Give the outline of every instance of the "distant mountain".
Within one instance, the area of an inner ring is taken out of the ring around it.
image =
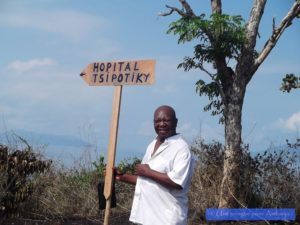
[[[93,146],[86,142],[75,136],[67,135],[61,135],[42,133],[18,129],[18,130],[4,132],[0,133],[0,144],[7,144],[9,141],[13,144],[20,141],[19,137],[27,141],[29,145],[35,146],[38,145],[46,145],[46,148],[43,149],[43,155],[50,159],[60,162],[66,167],[70,167],[79,162],[83,163],[96,160],[102,154],[106,159],[107,153],[107,147],[101,147]],[[116,156],[116,166],[120,161],[133,159],[135,157],[142,158],[143,153],[135,151],[131,149],[117,149]],[[97,149],[93,148],[96,147]]]
[[[0,143],[6,143],[9,141],[6,139],[16,139],[18,136],[24,139],[30,144],[39,144],[43,145],[60,146],[79,147],[87,144],[89,143],[85,142],[79,138],[74,136],[68,135],[61,135],[42,133],[18,129],[18,130],[3,132],[5,133],[0,133]]]

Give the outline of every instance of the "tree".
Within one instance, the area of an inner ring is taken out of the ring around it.
[[[178,67],[182,67],[185,71],[192,69],[199,69],[207,74],[211,79],[210,84],[200,79],[197,83],[197,92],[201,95],[208,95],[210,102],[203,110],[212,110],[212,115],[220,115],[220,122],[225,124],[225,155],[223,171],[223,177],[220,192],[219,207],[236,207],[238,206],[241,166],[240,168],[241,148],[242,140],[241,136],[242,128],[241,121],[243,104],[246,88],[258,69],[274,48],[284,31],[291,25],[293,20],[300,17],[300,0],[296,0],[280,23],[276,27],[274,19],[272,34],[266,42],[263,48],[259,51],[255,50],[256,45],[256,41],[259,36],[258,30],[264,11],[267,0],[253,0],[253,3],[249,19],[246,23],[241,16],[237,16],[227,15],[222,13],[222,0],[211,0],[211,11],[212,13],[208,19],[205,14],[196,15],[186,0],[179,0],[182,9],[170,6],[166,6],[169,11],[161,14],[161,16],[167,16],[176,13],[180,16],[180,19],[170,24],[168,32],[179,36],[178,43],[183,43],[193,41],[198,42],[194,49],[194,57],[185,57],[184,60]],[[213,73],[207,68],[207,64],[213,64]],[[231,67],[228,62],[231,60],[235,65]]]

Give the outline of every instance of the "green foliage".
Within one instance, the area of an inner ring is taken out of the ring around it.
[[[233,58],[237,59],[238,56],[245,41],[244,22],[241,16],[232,16],[224,14],[212,14],[209,19],[205,19],[204,14],[196,18],[184,17],[170,24],[167,33],[171,33],[175,35],[179,35],[178,43],[183,43],[195,40],[201,42],[195,46],[195,52],[194,50],[195,57],[191,58],[195,64],[183,63],[182,66],[187,70],[193,67],[197,67],[197,63],[203,64],[203,62],[211,63],[219,56],[225,57],[230,59]]]
[[[70,185],[83,188],[86,188],[92,184],[95,185],[100,181],[98,180],[104,180],[104,173],[106,166],[105,161],[104,163],[105,158],[102,155],[94,161],[91,162],[93,168],[88,169],[84,168],[79,169],[75,168],[70,171],[68,175],[65,175],[65,179],[67,183],[68,181]]]
[[[24,150],[10,150],[7,146],[0,145],[0,154],[1,194],[1,200],[0,204],[1,214],[7,216],[12,216],[16,211],[20,204],[28,199],[32,194],[34,190],[34,182],[36,177],[48,170],[51,164],[51,161],[46,161],[39,158],[36,153],[34,153],[31,147],[25,142],[27,146]]]
[[[221,114],[222,115],[224,110],[224,107],[222,102],[219,97],[219,90],[218,86],[216,82],[211,82],[207,84],[202,80],[198,80],[196,83],[196,92],[199,93],[200,96],[205,95],[207,95],[210,101],[203,109],[205,110],[203,111],[211,111],[211,113],[213,116]],[[221,116],[219,120],[220,124],[224,122],[224,118],[225,117]]]
[[[183,62],[178,65],[178,68],[182,68],[186,71],[193,69],[199,69],[205,71],[204,67],[204,63],[212,63],[215,69],[216,67],[216,62],[220,59],[225,59],[229,60],[232,59],[237,60],[246,39],[245,36],[245,24],[243,18],[240,16],[234,16],[223,14],[211,14],[210,19],[206,19],[204,13],[198,17],[183,17],[176,21],[171,23],[167,32],[179,36],[178,43],[182,43],[194,41],[198,42],[194,48],[194,57],[185,57]],[[203,80],[199,80],[196,84],[196,91],[200,96],[207,95],[210,101],[208,105],[204,107],[204,111],[212,110],[212,115],[216,115],[223,114],[223,103],[220,99],[219,90],[220,86],[216,85],[224,74],[210,74],[213,82],[206,84]],[[221,116],[220,123],[224,121]],[[233,76],[235,74],[231,71]]]
[[[282,85],[280,89],[280,90],[284,92],[288,92],[288,93],[293,89],[295,89],[300,88],[300,77],[298,77],[293,74],[286,74],[286,78],[285,76],[282,80]]]
[[[75,186],[82,187],[88,187],[91,183],[95,183],[95,175],[91,171],[81,170],[82,171],[77,170],[73,170],[67,177],[66,175],[66,182]]]
[[[169,26],[169,31],[168,29],[167,33],[172,33],[175,35],[179,35],[178,43],[183,43],[188,42],[196,38],[199,38],[200,40],[207,41],[208,37],[206,36],[205,31],[208,25],[207,20],[204,19],[205,15],[203,14],[198,17],[183,17],[176,21],[171,23]]]
[[[104,156],[101,155],[97,160],[92,162],[92,164],[96,170],[97,175],[101,178],[99,179],[103,179],[104,177],[104,171],[106,167],[106,165],[104,161],[105,160]]]
[[[135,157],[131,158],[125,159],[121,161],[120,161],[118,165],[118,169],[123,173],[125,173],[134,174],[135,172],[135,168],[137,164],[141,163],[141,159],[137,158],[138,157]]]

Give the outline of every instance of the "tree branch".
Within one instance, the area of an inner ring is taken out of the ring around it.
[[[274,28],[271,36],[267,42],[266,43],[263,49],[257,58],[256,58],[254,66],[254,72],[259,67],[269,54],[271,51],[275,46],[277,42],[287,27],[291,25],[294,18],[299,16],[300,12],[300,0],[297,0],[293,5],[281,22],[278,28]]]
[[[161,16],[166,16],[170,15],[174,12],[178,13],[180,16],[185,17],[192,17],[190,18],[196,17],[196,16],[193,11],[189,4],[185,1],[187,0],[179,0],[179,1],[181,4],[183,8],[182,10],[178,9],[178,8],[167,5],[166,4],[166,8],[170,9],[170,11],[168,12],[158,14]]]
[[[214,59],[219,76],[220,82],[215,81],[218,85],[220,94],[221,94],[222,101],[225,103],[227,100],[226,101],[226,96],[224,90],[226,90],[228,88],[228,84],[232,81],[233,75],[227,66],[226,61],[226,57],[223,55],[219,55],[214,58]],[[222,1],[220,0],[211,0],[211,7],[212,13],[222,14]],[[209,39],[212,44],[214,45],[215,41],[213,37],[208,33],[210,32],[206,32]]]
[[[213,78],[217,75],[215,74],[213,74],[206,69],[204,67],[202,64],[198,63],[197,65],[196,63],[196,67],[197,67],[201,70],[205,72],[212,80],[216,80]]]
[[[222,14],[222,4],[221,0],[211,0],[211,4],[212,12],[215,13]]]
[[[226,97],[224,92],[222,88],[222,84],[216,79],[215,80],[216,75],[211,73],[206,69],[205,69],[203,65],[199,63],[198,65],[197,63],[197,67],[201,69],[200,70],[204,71],[213,81],[215,81],[218,87],[220,95],[221,95],[221,98],[224,102],[226,99]]]
[[[179,1],[182,5],[186,12],[189,16],[194,17],[196,16],[193,11],[189,4],[184,0],[179,0]]]
[[[171,15],[174,11],[178,13],[179,15],[183,17],[187,17],[187,15],[184,11],[179,9],[175,7],[172,7],[168,5],[166,5],[166,8],[168,8],[171,10],[168,12],[158,14],[161,16],[167,16]]]
[[[248,62],[252,62],[254,63],[254,56],[256,41],[257,36],[259,35],[258,30],[261,19],[264,12],[265,5],[267,0],[254,0],[249,19],[246,27],[245,28],[246,40],[242,49],[241,52],[236,68],[236,73],[239,77],[236,78],[239,80],[243,80],[247,83],[250,81],[254,73],[251,72],[252,67],[251,67],[253,64]]]
[[[256,44],[256,39],[258,34],[258,30],[260,22],[261,19],[264,12],[265,5],[267,0],[254,0],[253,7],[252,7],[250,16],[246,29],[246,33],[247,41],[245,45],[248,50],[253,51]]]

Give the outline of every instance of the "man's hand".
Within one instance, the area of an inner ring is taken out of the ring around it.
[[[151,169],[148,164],[137,164],[135,170],[136,168],[136,175],[140,176],[144,176],[147,177],[151,171]]]
[[[113,170],[113,176],[115,180],[120,181],[131,184],[135,185],[136,184],[137,176],[135,175],[128,174],[124,173],[116,167],[114,167]],[[106,175],[106,171],[105,168],[103,172],[104,176]]]
[[[120,181],[122,176],[125,174],[119,170],[119,169],[115,167],[113,170],[113,172],[115,180],[116,180]]]
[[[114,167],[113,170],[113,175],[116,180],[120,180],[120,178],[124,173],[120,171],[117,167]],[[104,169],[103,172],[104,178],[106,175],[106,169]]]

